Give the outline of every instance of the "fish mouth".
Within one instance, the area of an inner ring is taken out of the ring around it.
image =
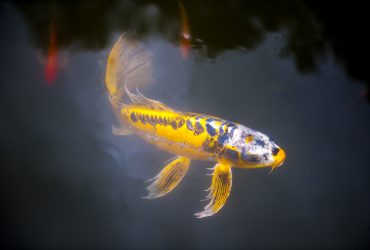
[[[285,151],[282,149],[280,147],[278,152],[274,157],[273,155],[274,161],[274,162],[272,166],[274,168],[279,167],[284,163],[286,156]]]

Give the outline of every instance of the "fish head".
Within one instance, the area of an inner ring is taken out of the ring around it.
[[[245,168],[251,168],[270,167],[273,169],[280,166],[284,163],[286,156],[285,151],[266,135],[262,133],[241,125],[237,125],[234,129],[225,143],[221,158],[236,167]]]

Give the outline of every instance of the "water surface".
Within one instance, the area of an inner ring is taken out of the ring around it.
[[[338,42],[330,29],[333,16],[326,16],[316,9],[318,3],[298,1],[288,3],[236,1],[225,4],[204,1],[184,2],[193,38],[188,56],[184,58],[181,53],[181,23],[177,2],[152,3],[147,1],[131,2],[110,1],[106,2],[84,1],[74,3],[56,2],[5,2],[0,4],[1,63],[0,108],[2,185],[4,242],[12,246],[33,247],[98,247],[173,248],[256,247],[260,248],[369,247],[370,213],[369,155],[370,137],[370,107],[367,101],[368,74],[353,64],[353,58],[346,57],[350,48],[338,49]],[[269,169],[233,170],[233,188],[230,198],[220,213],[213,217],[200,220],[192,216],[206,204],[198,201],[204,198],[211,179],[206,174],[213,163],[193,161],[189,172],[180,185],[168,196],[150,201],[140,198],[146,194],[144,181],[154,176],[171,156],[134,137],[116,137],[111,134],[111,125],[116,122],[108,101],[103,80],[107,54],[118,35],[133,28],[147,48],[154,54],[154,84],[141,91],[146,95],[181,110],[215,115],[244,124],[267,134],[287,151],[287,162],[269,176]],[[55,23],[59,57],[55,80],[50,85],[44,74],[50,39],[50,23]]]

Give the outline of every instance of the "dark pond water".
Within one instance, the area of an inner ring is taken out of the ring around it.
[[[363,36],[366,15],[362,6],[335,5],[318,1],[211,1],[184,1],[181,9],[177,1],[154,3],[147,1],[128,1],[28,2],[0,2],[0,74],[0,99],[2,214],[2,241],[5,245],[27,247],[63,247],[204,248],[310,248],[369,247],[370,223],[370,106],[368,102],[369,71],[365,60],[369,42]],[[206,205],[198,200],[204,198],[210,182],[207,168],[213,164],[193,161],[189,172],[177,189],[167,196],[157,200],[141,199],[146,193],[144,181],[154,176],[171,156],[134,137],[114,137],[110,131],[115,119],[108,102],[103,80],[107,54],[118,36],[129,29],[135,30],[145,45],[154,55],[154,83],[142,91],[149,97],[159,100],[181,110],[215,115],[244,124],[269,135],[288,152],[285,164],[270,175],[268,169],[233,170],[233,188],[230,198],[220,213],[215,216],[200,220],[192,216]],[[183,33],[190,33],[192,40],[181,39]]]

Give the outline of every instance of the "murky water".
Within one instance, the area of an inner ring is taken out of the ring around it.
[[[330,247],[369,247],[370,219],[370,159],[370,106],[367,100],[368,73],[355,66],[346,52],[351,48],[340,50],[326,18],[316,11],[315,4],[298,1],[288,3],[235,1],[229,3],[196,1],[183,3],[183,13],[177,2],[104,2],[86,1],[70,3],[56,1],[37,3],[0,3],[1,60],[0,111],[3,210],[3,239],[8,245],[30,247],[182,247],[186,248],[243,247],[273,248]],[[172,194],[157,200],[140,199],[146,194],[144,181],[154,176],[171,156],[134,137],[117,137],[112,135],[111,126],[115,119],[108,101],[103,79],[107,54],[118,35],[133,28],[154,56],[154,84],[143,90],[145,95],[181,110],[215,115],[244,124],[267,134],[287,151],[286,164],[269,175],[269,169],[233,170],[233,187],[230,198],[220,213],[213,217],[200,220],[192,216],[206,205],[202,200],[211,180],[206,169],[211,163],[193,161],[189,173]],[[187,34],[193,38],[186,41]]]

